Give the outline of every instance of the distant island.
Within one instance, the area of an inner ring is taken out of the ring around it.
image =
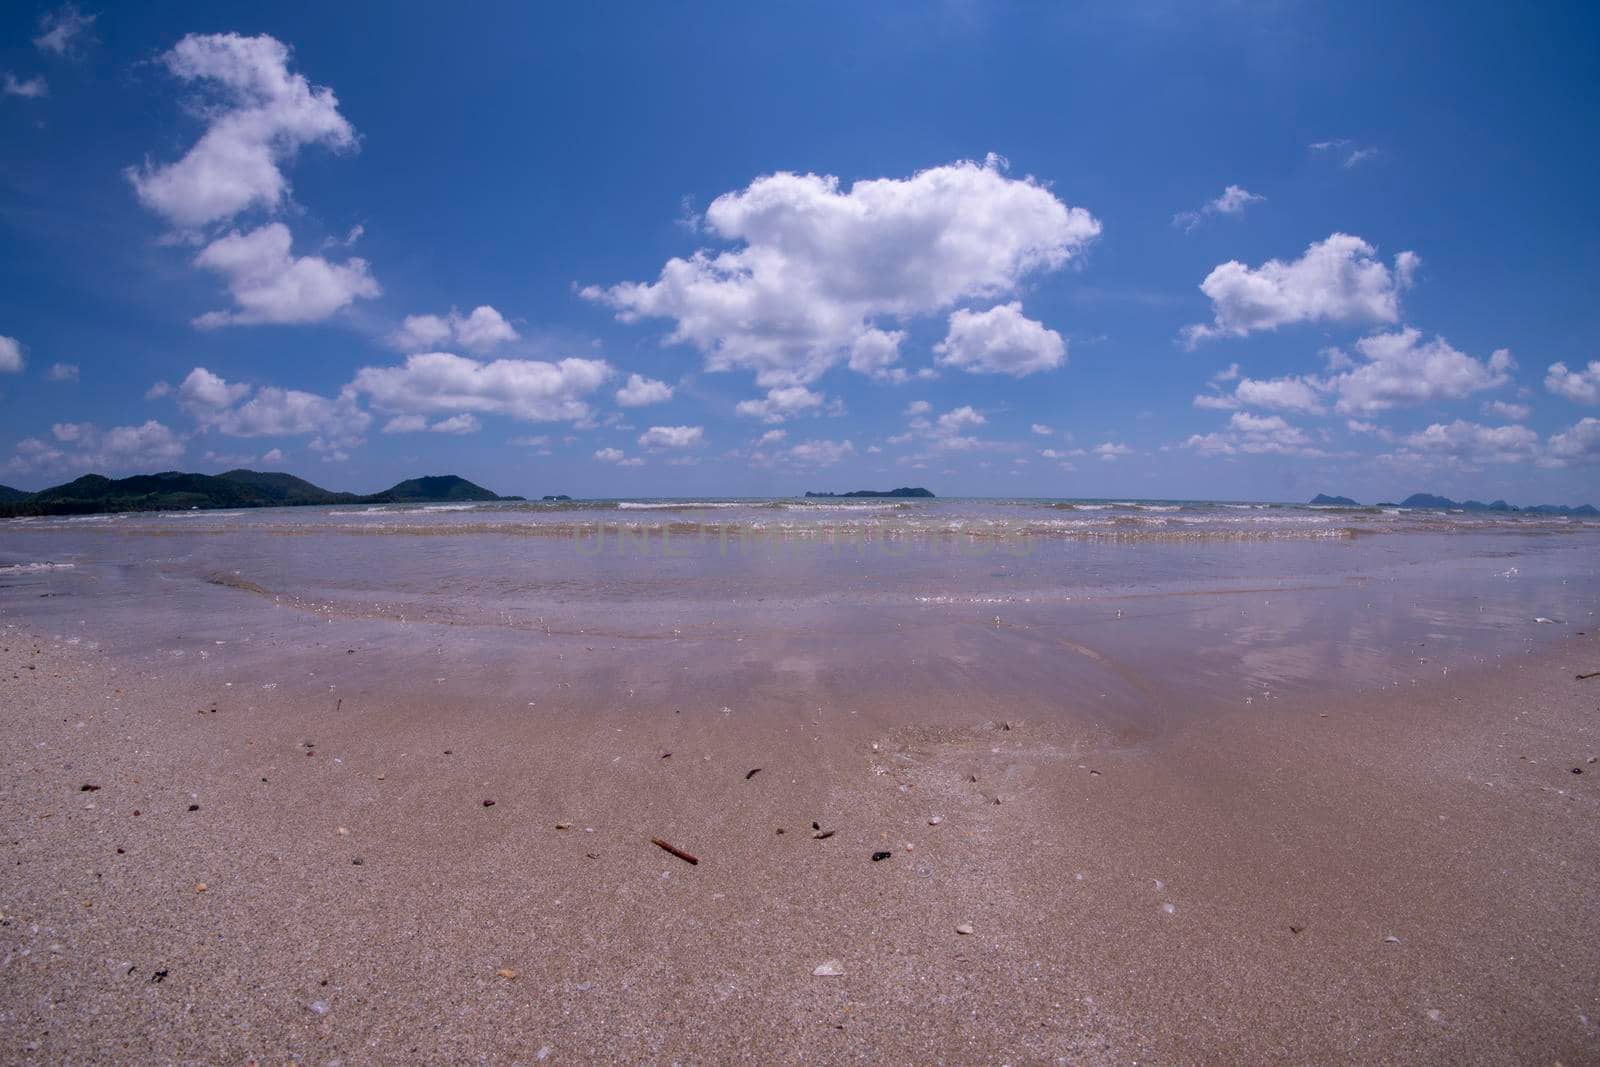
[[[552,494],[545,495],[541,498],[543,502],[560,502],[571,501],[573,498],[565,494]]]
[[[1524,506],[1511,505],[1504,500],[1496,500],[1487,504],[1476,500],[1456,501],[1446,497],[1425,493],[1415,493],[1397,504],[1385,503],[1376,506],[1416,509],[1459,510],[1470,512],[1488,512],[1591,517],[1600,516],[1600,511],[1592,505],[1545,504]],[[1310,505],[1335,506],[1362,506],[1348,497],[1319,494],[1310,501]]]
[[[122,512],[362,504],[518,501],[520,496],[501,496],[455,475],[429,476],[405,480],[382,492],[367,495],[330,491],[287,473],[235,469],[215,476],[174,471],[114,479],[91,473],[65,484],[30,493],[0,485],[0,517],[94,514]]]
[[[808,491],[803,495],[808,498],[934,498],[935,494],[923,487],[901,487],[885,491],[873,490],[858,490],[842,493]]]

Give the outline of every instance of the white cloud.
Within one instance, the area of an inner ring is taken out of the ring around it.
[[[1600,403],[1600,360],[1589,361],[1586,368],[1570,372],[1564,362],[1558,362],[1549,366],[1544,384],[1548,391],[1577,403],[1591,404]]]
[[[1323,412],[1324,408],[1318,394],[1322,383],[1310,378],[1292,376],[1274,379],[1238,378],[1232,393],[1198,394],[1193,401],[1195,407],[1228,410],[1244,407],[1252,407],[1315,414]]]
[[[642,466],[643,460],[637,457],[630,458],[620,449],[608,447],[597,450],[593,453],[595,459],[602,462],[612,463],[621,466]]]
[[[203,367],[195,367],[178,387],[179,404],[198,418],[204,414],[229,407],[249,394],[251,387],[246,384],[230,384],[224,379]]]
[[[0,373],[19,373],[25,368],[24,348],[20,342],[14,338],[8,336],[0,335]]]
[[[318,256],[293,257],[291,253],[291,235],[282,223],[272,223],[245,234],[235,231],[209,244],[194,261],[196,265],[222,274],[238,307],[233,311],[212,311],[198,317],[194,325],[204,328],[235,324],[287,324],[323,321],[359,297],[370,298],[381,295],[381,287],[369,274],[365,260],[355,256],[338,265]]]
[[[1110,442],[1106,442],[1094,447],[1089,451],[1104,461],[1113,461],[1121,457],[1133,454],[1134,450],[1125,444]]]
[[[1456,350],[1440,337],[1422,343],[1420,331],[1409,327],[1397,331],[1365,337],[1354,346],[1369,361],[1325,380],[1323,386],[1337,396],[1336,409],[1341,414],[1368,415],[1391,408],[1443,400],[1460,400],[1475,392],[1498,388],[1510,381],[1509,373],[1516,365],[1508,350],[1498,349],[1484,362]]]
[[[306,145],[322,144],[334,149],[351,149],[357,144],[354,130],[339,112],[337,99],[328,87],[312,87],[302,75],[288,72],[289,48],[270,36],[245,37],[232,34],[188,35],[160,59],[175,77],[213,89],[218,99],[202,111],[209,123],[206,132],[180,161],[165,166],[129,168],[127,174],[142,204],[178,227],[195,228],[229,219],[249,207],[277,208],[289,188],[280,167]]]
[[[615,399],[618,404],[625,407],[641,407],[666,402],[672,398],[674,389],[662,381],[646,378],[638,374],[630,374],[625,385],[616,391]]]
[[[1229,184],[1220,196],[1204,204],[1199,210],[1179,212],[1172,217],[1172,224],[1188,231],[1192,231],[1208,218],[1217,215],[1239,216],[1251,203],[1264,202],[1266,198],[1248,191],[1240,186]]]
[[[269,450],[261,456],[260,462],[268,464],[281,463],[285,458],[285,454],[282,449],[276,447]]]
[[[61,362],[57,362],[48,369],[46,375],[49,381],[76,384],[80,379],[80,369],[78,365]]]
[[[12,72],[5,72],[2,88],[5,95],[26,98],[41,98],[47,95],[48,88],[44,78],[39,76],[24,80],[20,80]]]
[[[601,360],[570,358],[557,362],[505,359],[483,362],[453,354],[440,352],[410,355],[401,367],[361,367],[352,384],[355,389],[369,395],[376,407],[399,413],[434,412],[474,412],[503,414],[530,421],[581,421],[591,414],[584,398],[602,386],[614,374],[609,364]]]
[[[463,435],[477,432],[481,427],[476,417],[467,413],[464,413],[442,419],[429,426],[430,432]]]
[[[119,426],[104,431],[92,423],[58,423],[52,426],[52,439],[26,438],[19,442],[8,466],[18,471],[55,470],[78,472],[166,469],[186,451],[184,441],[162,423],[151,420],[136,426]]]
[[[787,438],[787,431],[780,429],[775,429],[764,432],[756,442],[757,446],[768,446],[780,443]]]
[[[1534,431],[1519,425],[1492,427],[1457,419],[1449,424],[1434,423],[1421,432],[1408,435],[1402,443],[1413,449],[1477,463],[1485,462],[1506,463],[1525,461],[1534,457],[1539,448],[1539,437]]]
[[[520,336],[498,310],[488,305],[480,305],[465,317],[453,308],[446,316],[423,314],[406,316],[400,329],[390,336],[390,344],[406,353],[434,351],[452,340],[476,352],[484,352],[500,344],[515,340]]]
[[[848,362],[849,369],[880,380],[903,382],[910,377],[903,368],[892,366],[898,361],[900,354],[899,348],[906,335],[904,331],[886,331],[876,328],[864,330],[851,344]]]
[[[982,163],[961,162],[929,169],[905,179],[861,180],[844,190],[836,177],[782,172],[756,179],[747,188],[718,197],[704,215],[706,231],[739,246],[726,251],[704,250],[666,262],[656,282],[585,288],[582,295],[615,308],[623,322],[662,316],[676,322],[669,339],[699,348],[710,370],[750,369],[762,387],[811,383],[842,358],[854,357],[869,374],[884,371],[893,335],[876,324],[882,318],[901,320],[938,313],[962,302],[1011,294],[1030,273],[1060,269],[1100,234],[1101,224],[1082,208],[1069,208],[1037,180],[1008,178],[997,156]]]
[[[1530,416],[1532,410],[1530,406],[1523,404],[1496,400],[1486,402],[1480,407],[1485,415],[1515,422],[1522,422]]]
[[[817,467],[833,465],[855,452],[852,441],[809,440],[794,445],[785,453],[788,459],[799,465]]]
[[[1300,258],[1288,263],[1274,259],[1255,269],[1233,260],[1214,268],[1199,287],[1213,303],[1214,323],[1186,326],[1182,335],[1190,347],[1203,340],[1225,336],[1238,336],[1306,321],[1397,323],[1400,314],[1399,295],[1409,285],[1421,260],[1412,251],[1397,254],[1393,271],[1375,257],[1375,248],[1358,237],[1336,232],[1323,241],[1311,244]]]
[[[1548,466],[1563,466],[1573,463],[1600,463],[1600,418],[1585,417],[1565,431],[1552,435],[1548,443]]]
[[[1043,436],[1050,436],[1054,434],[1054,429],[1048,425],[1034,422],[1031,426],[1031,432],[1036,435]]]
[[[424,432],[428,427],[428,422],[425,416],[412,414],[395,416],[386,422],[381,432],[385,434],[394,434]]]
[[[359,444],[372,418],[360,408],[355,391],[347,385],[334,399],[303,391],[266,386],[254,391],[246,384],[233,384],[202,367],[193,368],[178,389],[179,404],[203,427],[234,437],[313,436],[311,447],[324,452]]]
[[[959,309],[950,315],[948,334],[934,349],[940,364],[957,367],[975,373],[997,373],[1020,377],[1060,366],[1065,359],[1066,345],[1058,333],[1023,315],[1021,302],[1012,302],[981,312]]]
[[[639,446],[649,449],[682,449],[696,447],[702,443],[704,435],[703,426],[654,426],[647,429],[638,439]]]
[[[39,35],[32,39],[36,48],[62,56],[73,56],[78,39],[94,25],[97,15],[83,15],[75,4],[68,3],[55,11],[42,15],[39,19]]]
[[[741,401],[736,406],[736,413],[742,416],[759,418],[767,422],[775,423],[821,409],[826,401],[826,397],[799,385],[771,388],[763,399]]]
[[[947,435],[957,434],[967,427],[976,427],[986,424],[987,418],[970,406],[963,406],[940,415],[936,421],[937,430],[942,434]]]
[[[904,413],[909,416],[917,416],[929,413],[932,409],[931,403],[925,400],[917,400],[909,403],[905,409]]]
[[[173,390],[171,384],[163,380],[156,382],[145,391],[144,398],[147,400],[154,400],[163,398],[171,394]]]
[[[1183,445],[1206,455],[1269,454],[1319,456],[1325,454],[1316,448],[1308,435],[1279,416],[1259,416],[1246,412],[1237,412],[1232,416],[1227,430],[1201,435],[1192,435]]]
[[[1373,147],[1356,146],[1349,138],[1339,138],[1313,143],[1309,146],[1312,151],[1328,154],[1336,158],[1340,158],[1342,167],[1349,169],[1379,155],[1379,150]]]

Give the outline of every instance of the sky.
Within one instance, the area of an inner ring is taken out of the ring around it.
[[[1302,500],[1319,491],[1389,501],[1418,490],[1523,503],[1600,501],[1600,10],[1589,4],[1146,3],[1097,4],[340,4],[6,5],[0,34],[0,483],[33,490],[94,471],[283,469],[330,488],[369,492],[418,474],[456,473],[502,493],[590,496],[743,496],[921,484],[941,495]]]

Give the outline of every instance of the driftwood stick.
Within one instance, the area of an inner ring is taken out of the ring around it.
[[[700,862],[697,857],[677,847],[658,837],[652,837],[651,842],[658,847],[680,859],[692,865],[696,865]]]

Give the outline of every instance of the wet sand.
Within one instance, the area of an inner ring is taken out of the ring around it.
[[[0,811],[11,872],[0,891],[0,1058],[10,1062],[689,1062],[877,1059],[892,1062],[1592,1062],[1600,1059],[1600,819],[1600,677],[1600,642],[1590,633],[1395,692],[1342,694],[1184,718],[1149,736],[1129,737],[1067,714],[997,720],[947,709],[818,707],[752,715],[715,706],[530,707],[496,693],[474,701],[414,691],[238,687],[48,640],[17,624],[0,631]],[[654,835],[700,857],[693,866],[651,845]],[[842,977],[812,975],[828,959],[842,963]]]

